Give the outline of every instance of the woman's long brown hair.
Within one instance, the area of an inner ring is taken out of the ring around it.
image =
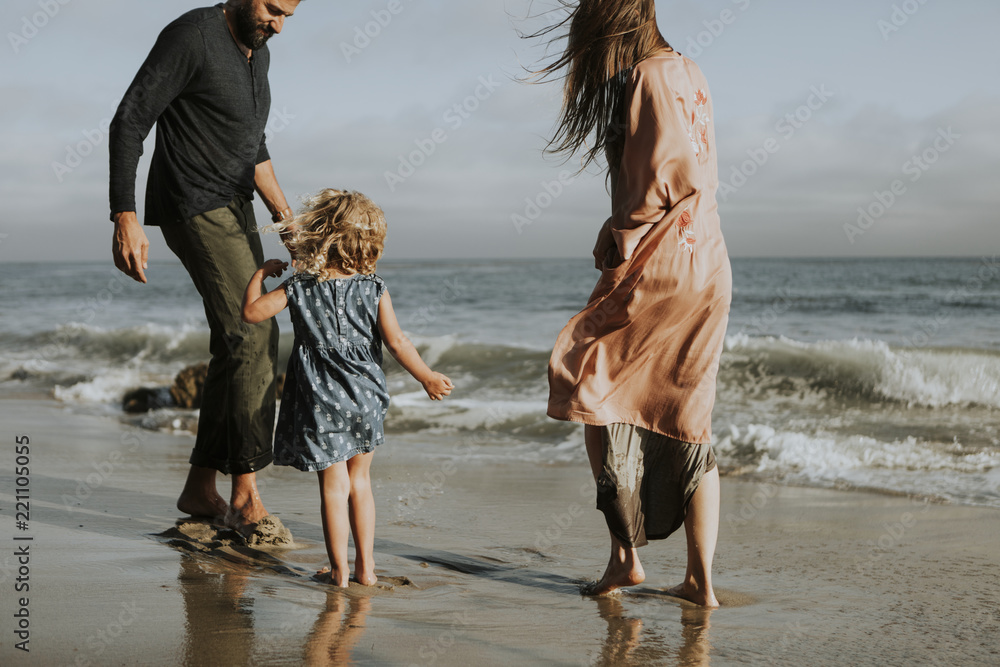
[[[553,11],[565,10],[569,13],[555,24],[522,37],[530,39],[553,35],[548,44],[567,37],[566,50],[552,63],[532,72],[535,82],[548,81],[565,67],[562,111],[557,128],[545,151],[570,156],[585,147],[580,172],[607,150],[612,168],[620,161],[620,142],[616,140],[622,133],[627,74],[630,69],[659,50],[670,47],[656,25],[654,0],[559,0],[560,7]],[[592,134],[595,140],[588,148],[588,139]]]

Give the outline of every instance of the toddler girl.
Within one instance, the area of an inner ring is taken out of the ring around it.
[[[381,368],[383,342],[402,367],[421,383],[430,398],[436,401],[450,394],[453,385],[449,378],[428,368],[398,325],[384,281],[373,272],[384,246],[386,224],[383,212],[363,194],[327,188],[307,201],[305,210],[294,218],[263,230],[280,232],[294,248],[295,273],[278,289],[262,294],[263,278],[281,275],[288,263],[273,259],[264,263],[247,285],[241,315],[248,324],[264,321],[289,306],[295,337],[283,390],[274,441],[274,463],[319,473],[322,521],[332,583],[343,588],[348,585],[348,532],[353,532],[355,547],[355,579],[369,587],[377,581],[373,560],[375,510],[369,471],[375,447],[384,441],[383,422],[389,401],[384,373]]]

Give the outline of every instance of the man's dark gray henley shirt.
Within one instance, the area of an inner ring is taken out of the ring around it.
[[[110,205],[112,215],[122,211],[135,211],[135,186],[137,165],[143,150],[142,144],[153,125],[157,125],[156,141],[146,189],[145,222],[149,225],[169,225],[227,205],[237,193],[252,198],[255,166],[269,159],[264,132],[270,108],[270,92],[268,80],[269,52],[266,46],[254,51],[249,61],[229,31],[221,4],[188,12],[165,27],[122,100],[110,127]]]

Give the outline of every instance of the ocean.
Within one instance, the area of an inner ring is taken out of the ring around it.
[[[872,490],[961,504],[1000,507],[1000,260],[994,256],[977,258],[807,259],[733,259],[734,293],[713,418],[714,445],[723,473],[768,483]],[[399,320],[430,365],[451,377],[457,387],[449,399],[435,403],[386,355],[392,405],[386,422],[387,446],[419,447],[428,457],[474,461],[521,460],[542,465],[584,465],[583,427],[545,417],[547,356],[558,331],[584,304],[599,275],[587,259],[382,262],[378,272],[388,284]],[[168,385],[183,367],[208,359],[208,331],[199,297],[180,264],[151,263],[147,286],[132,282],[109,263],[9,264],[0,280],[0,397],[48,395],[68,410],[128,422],[148,429],[186,435],[196,429],[197,411],[164,409],[137,416],[121,412],[121,397],[130,388]],[[282,366],[293,343],[287,312],[280,315]]]

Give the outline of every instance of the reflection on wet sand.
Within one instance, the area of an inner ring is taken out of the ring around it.
[[[710,617],[714,610],[696,607],[682,607],[681,612],[682,633],[683,643],[678,653],[678,667],[707,667],[710,663],[710,655],[711,645],[709,639]]]
[[[248,664],[251,660],[253,628],[253,600],[244,595],[248,576],[224,565],[181,556],[179,578],[185,610],[186,638],[184,649],[184,665],[219,664]]]
[[[329,592],[327,598],[326,609],[320,613],[308,638],[305,649],[305,665],[350,665],[352,649],[364,633],[366,619],[371,607],[371,600],[367,597],[350,597],[340,592]]]
[[[365,632],[367,617],[371,609],[370,595],[378,589],[349,592],[331,589],[326,591],[324,608],[320,611],[303,645],[293,638],[300,635],[316,612],[305,607],[294,613],[275,632],[259,632],[254,629],[254,592],[248,591],[249,577],[239,566],[204,558],[181,556],[179,578],[185,612],[186,640],[183,651],[185,665],[251,664],[259,660],[261,655],[277,651],[279,644],[287,644],[291,653],[287,656],[293,664],[322,665],[351,665],[351,651]],[[300,659],[293,655],[302,650]]]
[[[648,637],[643,638],[643,621],[638,618],[627,617],[625,609],[620,598],[615,595],[596,599],[600,616],[607,624],[607,636],[600,655],[594,664],[598,667],[628,667],[653,664],[667,664],[675,655],[677,667],[707,667],[710,663],[711,646],[709,639],[710,617],[714,610],[685,606],[681,606],[682,643],[678,649],[674,648],[675,643],[668,638],[658,637],[656,633],[647,632]]]
[[[627,666],[641,664],[634,653],[640,642],[640,637],[643,625],[642,621],[637,618],[627,618],[619,597],[603,597],[597,599],[598,608],[601,618],[607,622],[607,636],[599,658],[597,662],[598,667]]]

